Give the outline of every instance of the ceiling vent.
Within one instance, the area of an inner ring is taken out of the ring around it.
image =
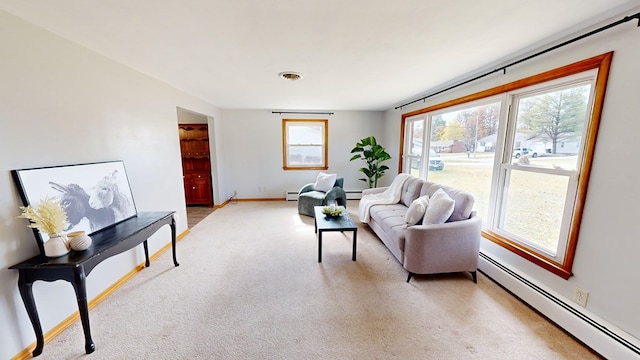
[[[301,79],[303,77],[302,74],[296,72],[286,71],[288,72],[283,72],[279,73],[279,76],[284,79],[293,81]]]

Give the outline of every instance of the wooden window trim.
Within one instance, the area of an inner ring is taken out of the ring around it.
[[[282,146],[283,156],[283,170],[327,170],[329,165],[328,164],[328,119],[282,119],[282,140],[283,148]],[[287,125],[291,123],[322,123],[324,127],[323,148],[323,153],[324,161],[323,166],[288,166],[287,157]]]
[[[598,70],[595,84],[593,106],[591,110],[591,122],[585,134],[585,142],[583,154],[580,160],[580,171],[577,190],[573,207],[573,214],[570,224],[570,229],[563,263],[561,264],[501,235],[486,229],[481,230],[483,237],[513,252],[564,279],[568,279],[572,275],[572,269],[586,197],[596,140],[598,132],[613,52],[609,52],[519,80],[438,104],[403,114],[401,118],[400,143],[398,173],[403,172],[404,139],[405,126],[407,118],[470,102],[553,80],[562,78],[594,69]]]

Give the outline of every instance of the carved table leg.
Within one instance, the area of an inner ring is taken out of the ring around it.
[[[36,337],[36,346],[32,354],[35,357],[42,353],[44,344],[44,339],[42,329],[33,295],[32,287],[33,281],[27,281],[24,271],[19,270],[19,278],[18,285],[21,296],[34,330]]]
[[[148,244],[147,240],[145,240],[143,241],[143,245],[145,256],[145,267],[149,267],[150,266],[149,253],[148,248]]]
[[[86,279],[83,267],[74,268],[74,280],[72,283],[76,292],[78,307],[85,338],[85,349],[87,355],[95,351],[95,345],[91,337],[89,318],[88,306],[86,292]]]

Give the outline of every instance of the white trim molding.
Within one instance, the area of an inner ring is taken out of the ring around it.
[[[640,359],[640,341],[627,333],[587,310],[574,305],[572,301],[533,281],[523,274],[511,269],[497,261],[496,257],[485,251],[480,251],[479,270],[484,274],[526,303],[590,348],[607,359]]]

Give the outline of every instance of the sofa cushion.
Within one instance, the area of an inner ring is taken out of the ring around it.
[[[421,189],[425,181],[415,177],[411,177],[407,179],[403,185],[401,196],[399,203],[407,207],[409,207],[413,201],[419,197]]]
[[[455,202],[443,189],[439,189],[431,196],[423,218],[423,224],[440,224],[447,221],[453,212],[455,204]]]
[[[326,193],[318,191],[309,191],[299,195],[299,197],[308,198],[319,200],[319,201],[320,202],[315,205],[318,206],[322,204],[322,202],[326,195]]]
[[[420,193],[421,196],[426,195],[432,195],[439,189],[443,189],[455,202],[454,210],[447,222],[459,221],[469,219],[474,205],[474,196],[463,190],[441,184],[425,181]]]
[[[405,220],[404,222],[405,215],[408,209],[406,206],[398,204],[393,204],[389,205],[375,205],[371,207],[370,212],[371,221],[376,222],[389,238],[397,245],[400,250],[404,251],[405,227],[404,229]]]
[[[422,196],[412,202],[407,211],[405,215],[405,223],[404,228],[414,225],[418,223],[422,220],[429,202],[429,196]]]
[[[314,188],[315,190],[320,191],[327,192],[332,189],[336,181],[337,175],[338,174],[328,174],[320,172],[317,176],[316,183],[315,181]]]

